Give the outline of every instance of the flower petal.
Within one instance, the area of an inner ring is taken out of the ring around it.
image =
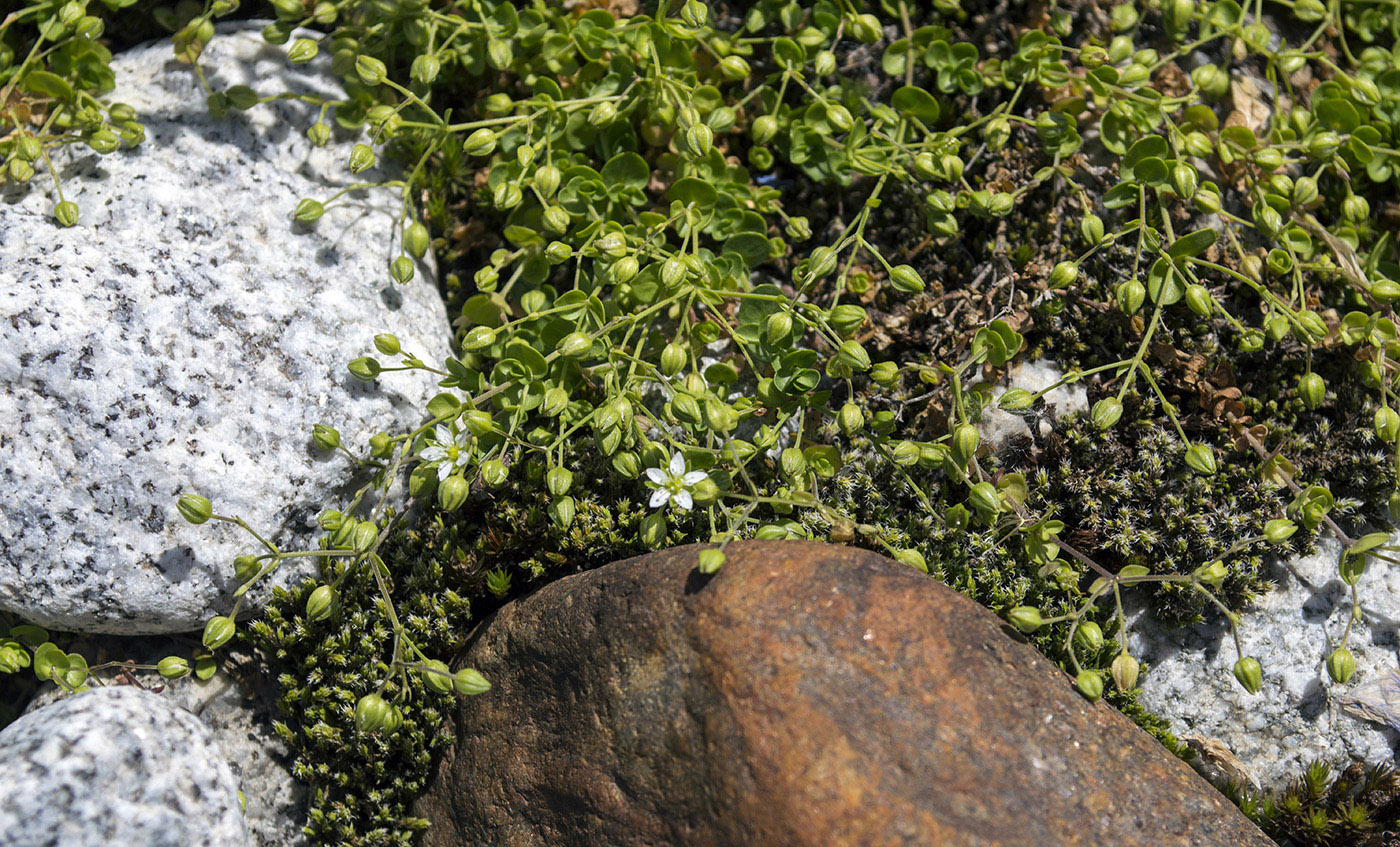
[[[437,445],[432,445],[423,449],[420,453],[421,459],[426,462],[433,462],[440,461],[448,456],[445,449]]]
[[[648,477],[654,484],[663,486],[670,480],[665,472],[658,468],[648,468],[646,471]]]
[[[671,494],[666,488],[658,488],[652,495],[649,502],[650,508],[657,508],[664,505],[671,498]]]
[[[455,467],[450,463],[443,463],[438,466],[438,476],[439,482],[443,481],[449,477]]]
[[[692,486],[709,477],[706,472],[697,470],[687,473],[681,480],[682,484],[686,486]]]
[[[681,452],[677,451],[673,455],[670,461],[669,468],[671,477],[680,477],[686,472],[686,463],[684,457]]]
[[[680,508],[684,510],[690,510],[694,504],[691,494],[688,491],[682,490],[675,493],[672,498],[675,504]]]
[[[450,428],[444,424],[440,424],[435,427],[434,436],[435,440],[441,443],[451,443],[453,439],[453,434]]]

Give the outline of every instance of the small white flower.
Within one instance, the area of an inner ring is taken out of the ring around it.
[[[658,508],[665,505],[668,501],[673,502],[681,509],[688,510],[694,506],[691,488],[708,476],[704,471],[686,471],[687,466],[683,456],[679,451],[674,453],[667,468],[648,468],[646,472],[649,480],[647,484],[655,489],[649,501],[650,508]]]
[[[438,425],[435,429],[433,441],[419,453],[420,459],[426,463],[437,465],[439,481],[445,480],[457,468],[464,467],[469,463],[470,455],[467,449],[471,434],[466,431],[454,432],[446,426]]]

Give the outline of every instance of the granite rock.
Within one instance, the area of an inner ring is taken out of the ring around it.
[[[1357,673],[1347,686],[1331,682],[1324,663],[1338,643],[1352,610],[1350,592],[1337,575],[1341,545],[1331,537],[1320,540],[1314,554],[1274,564],[1270,575],[1276,586],[1245,611],[1238,631],[1244,653],[1258,659],[1263,667],[1263,687],[1259,695],[1245,693],[1231,674],[1237,655],[1227,625],[1217,619],[1178,629],[1163,626],[1141,607],[1135,608],[1130,624],[1130,650],[1148,666],[1140,678],[1142,705],[1169,720],[1174,734],[1212,740],[1227,749],[1259,785],[1277,789],[1299,776],[1307,763],[1318,758],[1343,767],[1349,762],[1392,763],[1400,736],[1395,729],[1360,719],[1341,707],[1339,698],[1357,686],[1396,671],[1396,655],[1400,642],[1400,570],[1372,566],[1357,585],[1364,616],[1354,626],[1348,644],[1356,659]]]
[[[236,676],[222,670],[206,682],[191,675],[168,681],[152,670],[133,670],[114,679],[128,681],[155,692],[170,706],[181,708],[196,716],[225,756],[238,787],[245,797],[244,820],[253,847],[302,847],[307,841],[303,830],[308,816],[308,793],[306,787],[291,776],[291,753],[273,730],[275,683],[252,673]],[[134,638],[118,636],[89,636],[69,646],[94,662],[129,661],[149,666],[168,655],[179,655],[188,651],[164,638]],[[26,706],[26,713],[38,710],[73,696],[52,685],[48,685]],[[236,647],[226,655],[226,664],[245,671],[258,666]]]
[[[36,176],[27,194],[5,196],[0,215],[0,538],[0,608],[41,624],[84,632],[137,633],[189,631],[231,607],[232,558],[259,549],[251,537],[229,524],[187,525],[173,508],[179,493],[208,495],[219,514],[240,515],[284,549],[312,545],[317,511],[354,489],[346,459],[316,451],[309,440],[313,423],[338,426],[346,444],[362,451],[373,433],[417,422],[421,405],[436,392],[435,378],[423,372],[390,373],[371,386],[358,383],[345,369],[350,358],[371,352],[375,333],[394,332],[407,350],[436,365],[448,355],[451,332],[427,265],[409,286],[393,285],[387,272],[397,197],[390,190],[343,198],[311,229],[292,223],[291,212],[302,197],[327,198],[345,183],[382,178],[373,170],[352,178],[344,165],[355,138],[344,134],[318,150],[302,135],[318,111],[308,103],[279,101],[213,120],[198,80],[163,40],[114,57],[117,88],[110,99],[132,104],[147,129],[147,140],[137,148],[101,157],[79,144],[56,151],[66,193],[82,210],[79,226],[63,230],[50,219],[47,175]],[[248,83],[260,93],[295,92],[341,97],[325,56],[305,66],[289,66],[282,48],[262,42],[257,21],[222,25],[200,60],[214,88]],[[279,582],[298,581],[314,573],[310,558],[280,570]]]
[[[116,686],[91,690],[22,716],[0,732],[0,773],[5,773],[5,802],[0,805],[0,847],[109,847],[116,844],[125,847],[241,847],[250,843],[240,811],[234,776],[206,727],[192,715],[159,696],[130,686]]]
[[[1003,845],[1222,845],[1269,847],[1273,843],[1193,771],[1111,707],[1080,698],[1068,678],[989,611],[927,577],[866,550],[806,542],[735,542],[721,571],[709,578],[696,571],[697,546],[676,548],[561,579],[504,608],[481,628],[463,661],[487,674],[493,688],[461,705],[456,715],[457,744],[442,761],[417,811],[432,822],[426,846],[598,847],[954,844],[972,847]]]

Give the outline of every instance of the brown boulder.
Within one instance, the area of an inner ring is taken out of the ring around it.
[[[695,570],[698,546],[682,547],[617,563],[553,583],[502,610],[485,628],[464,659],[492,679],[492,691],[461,704],[455,749],[444,759],[417,812],[431,820],[426,847],[724,847],[1080,845],[1218,845],[1271,847],[1273,843],[1193,771],[1111,707],[1082,700],[1066,676],[989,611],[933,580],[866,550],[804,542],[731,543],[723,571],[709,578]]]

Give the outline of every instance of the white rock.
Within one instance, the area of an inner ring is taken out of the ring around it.
[[[0,847],[113,847],[241,847],[250,843],[240,812],[234,775],[205,727],[192,715],[159,696],[130,686],[116,686],[91,690],[23,716],[0,732],[0,773],[4,773],[5,801],[0,804]]]
[[[1030,429],[1023,414],[1015,414],[1002,410],[994,404],[984,411],[978,427],[982,442],[994,450],[1000,449],[1013,437],[1030,434]],[[993,397],[1000,398],[1008,388],[1017,387],[1032,393],[1042,391],[1063,378],[1064,374],[1053,362],[1044,359],[1015,366],[1010,375],[1010,385],[996,387]],[[1047,410],[1052,417],[1038,421],[1039,435],[1046,435],[1051,431],[1054,418],[1088,410],[1087,392],[1081,384],[1058,386],[1044,395]]]
[[[1237,655],[1227,627],[1218,622],[1171,630],[1138,609],[1130,623],[1130,650],[1149,666],[1141,677],[1143,706],[1168,719],[1175,734],[1219,739],[1264,786],[1279,787],[1299,774],[1309,761],[1388,763],[1393,759],[1395,731],[1357,718],[1339,708],[1336,697],[1363,682],[1396,670],[1396,620],[1400,619],[1400,570],[1372,565],[1358,585],[1364,617],[1354,625],[1348,642],[1359,670],[1349,685],[1332,684],[1324,661],[1338,644],[1352,609],[1350,593],[1338,577],[1339,543],[1330,537],[1319,542],[1317,553],[1275,566],[1271,575],[1278,585],[1245,613],[1239,631],[1243,651],[1259,660],[1264,668],[1262,693],[1251,697],[1234,680],[1232,671]]]
[[[163,41],[131,50],[113,60],[118,85],[111,98],[135,106],[149,134],[138,148],[100,157],[78,144],[56,154],[65,192],[82,210],[80,226],[65,230],[52,223],[46,173],[0,213],[0,545],[0,608],[45,625],[89,632],[138,633],[189,631],[231,608],[232,558],[260,550],[250,536],[226,524],[186,525],[173,507],[181,492],[204,493],[220,514],[241,516],[285,549],[311,546],[318,510],[354,488],[347,461],[311,447],[310,428],[319,421],[339,427],[344,442],[362,451],[371,434],[418,421],[421,405],[436,392],[434,377],[418,371],[387,374],[374,386],[362,386],[345,370],[348,359],[371,352],[375,333],[394,332],[408,351],[437,366],[448,354],[451,331],[426,265],[408,287],[393,286],[387,274],[397,197],[390,189],[344,199],[310,230],[291,223],[291,212],[302,197],[327,199],[340,185],[379,178],[373,170],[351,178],[345,166],[353,136],[315,150],[302,135],[318,111],[309,104],[280,101],[213,121],[197,79]],[[200,60],[214,88],[243,83],[266,95],[288,90],[340,97],[326,58],[297,68],[258,36],[258,21],[222,26]],[[314,574],[310,558],[279,572],[283,583]]]
[[[306,843],[304,829],[308,814],[307,788],[295,780],[290,771],[291,754],[272,728],[272,705],[263,697],[252,697],[227,673],[221,672],[204,682],[191,675],[170,682],[155,672],[137,670],[131,674],[142,686],[156,691],[171,708],[183,708],[198,718],[224,756],[245,799],[244,820],[253,847],[300,847]],[[50,684],[26,708],[26,713],[48,708],[53,704],[73,696]],[[181,653],[180,647],[172,643],[138,658],[140,664],[151,665],[166,655]],[[99,636],[112,641],[116,656],[124,653],[115,637]],[[94,648],[88,640],[84,655]]]

